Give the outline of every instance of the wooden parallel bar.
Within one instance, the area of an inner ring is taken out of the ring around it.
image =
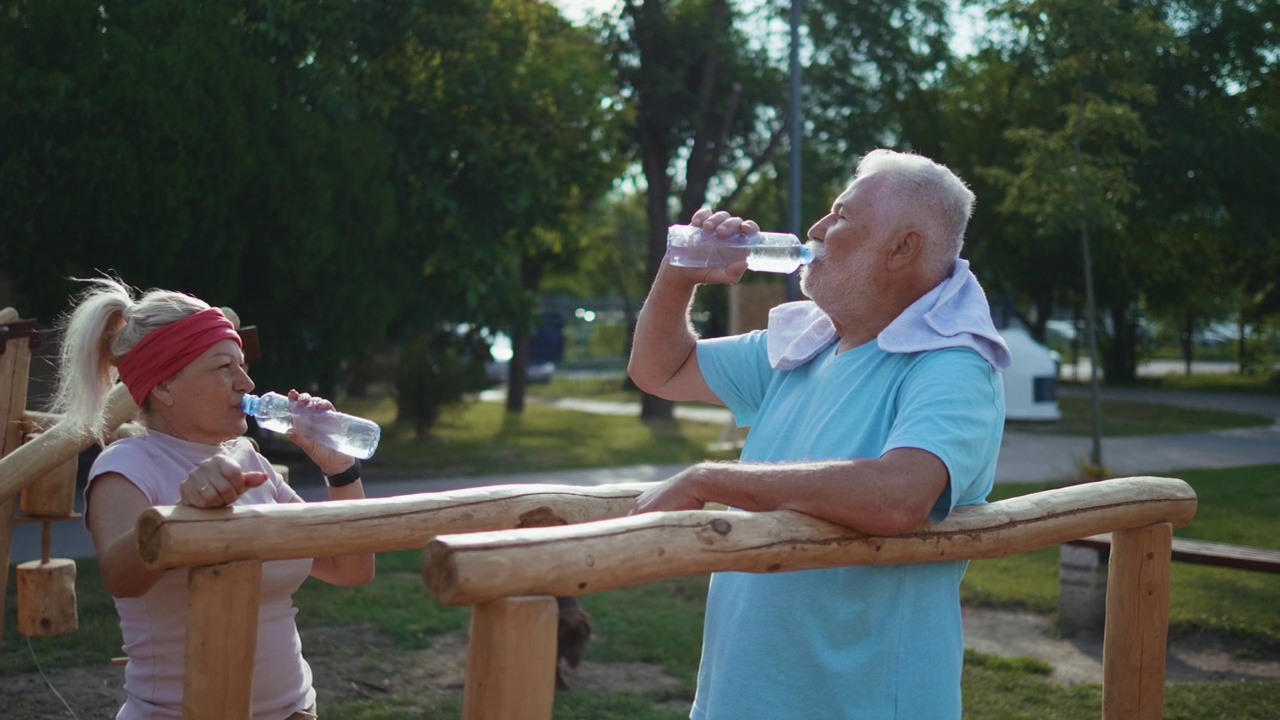
[[[630,510],[634,498],[652,483],[622,483],[591,487],[563,485],[503,485],[359,500],[300,504],[240,506],[211,510],[179,506],[163,506],[146,509],[138,521],[138,541],[143,562],[151,569],[193,567],[244,559],[264,561],[421,548],[435,534],[527,525],[543,522],[577,523],[624,515]]]
[[[515,595],[571,596],[662,579],[720,571],[767,573],[848,565],[894,564],[1003,557],[1106,531],[1139,528],[1158,523],[1187,524],[1196,512],[1196,495],[1189,485],[1178,479],[1148,477],[1119,479],[1034,493],[980,506],[958,507],[945,522],[923,524],[918,530],[895,537],[871,536],[787,510],[764,513],[701,511],[654,513],[567,526],[442,535],[426,544],[423,566],[424,580],[435,600],[447,605],[469,605]]]

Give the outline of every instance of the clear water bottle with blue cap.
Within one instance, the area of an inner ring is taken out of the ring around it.
[[[721,268],[745,260],[749,270],[779,273],[791,273],[815,260],[818,248],[813,242],[802,244],[795,234],[763,231],[747,235],[740,232],[723,238],[698,226],[674,225],[668,229],[668,262],[673,266],[696,268]]]
[[[241,406],[244,413],[254,417],[260,427],[283,434],[293,426],[304,436],[316,443],[329,447],[345,455],[360,459],[366,459],[372,456],[380,440],[380,427],[372,421],[331,410],[319,410],[311,408],[272,391],[259,396],[247,394],[242,398]]]

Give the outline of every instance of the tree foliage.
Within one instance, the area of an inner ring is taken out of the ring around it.
[[[447,333],[460,321],[506,328],[530,316],[537,287],[521,275],[529,257],[542,264],[575,263],[571,227],[617,172],[617,106],[606,59],[594,39],[536,0],[401,0],[383,3],[328,3],[316,0],[174,3],[146,0],[119,6],[66,0],[0,5],[0,195],[1,266],[8,269],[16,304],[27,314],[50,319],[65,308],[74,277],[112,269],[133,285],[176,288],[234,308],[262,330],[265,361],[254,370],[260,384],[335,389],[346,365],[384,343]]]
[[[1033,330],[1041,330],[1051,311],[1080,306],[1083,277],[1079,239],[1082,224],[1092,235],[1100,303],[1108,309],[1106,375],[1113,380],[1132,379],[1136,369],[1137,324],[1142,313],[1190,324],[1223,313],[1226,297],[1256,298],[1263,308],[1279,237],[1273,184],[1256,182],[1279,159],[1275,126],[1267,128],[1268,86],[1277,61],[1276,2],[1013,0],[985,3],[995,28],[975,55],[954,65],[937,97],[944,128],[935,143],[952,151],[953,161],[974,184],[980,201],[968,251],[998,288],[1016,295],[1035,309]]]

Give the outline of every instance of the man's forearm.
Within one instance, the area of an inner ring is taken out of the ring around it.
[[[696,348],[697,338],[690,321],[690,310],[697,286],[672,272],[664,265],[660,271],[638,317],[628,369],[629,375],[640,389],[652,393],[664,386],[682,368]]]
[[[910,531],[926,520],[932,507],[947,484],[947,471],[942,462],[926,451],[907,448],[892,451],[883,458],[772,464],[766,463],[700,463],[685,471],[679,479],[691,488],[683,493],[702,502],[714,502],[749,511],[793,510],[872,534],[895,535]],[[690,507],[698,506],[699,502],[684,501]]]

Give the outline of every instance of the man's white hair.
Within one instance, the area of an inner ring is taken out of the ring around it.
[[[975,202],[975,194],[950,169],[924,156],[877,148],[863,156],[859,161],[854,180],[875,174],[886,181],[880,186],[876,204],[880,217],[880,235],[911,225],[918,227],[925,237],[925,262],[939,282],[950,273],[963,245],[965,230]]]

